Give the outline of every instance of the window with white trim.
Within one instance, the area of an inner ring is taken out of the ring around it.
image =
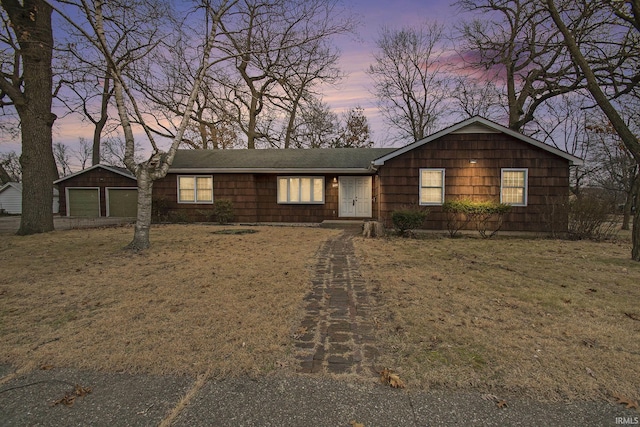
[[[445,169],[424,169],[420,169],[420,205],[441,205],[444,201],[444,193]]]
[[[527,206],[527,191],[528,169],[522,169],[506,168],[501,170],[501,188],[500,199],[501,203],[509,204],[515,206]]]
[[[285,204],[324,204],[324,177],[311,177],[278,177],[277,198],[278,203]]]
[[[178,203],[213,203],[213,176],[178,176]]]

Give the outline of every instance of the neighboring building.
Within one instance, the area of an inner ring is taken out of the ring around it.
[[[16,182],[10,182],[0,187],[0,212],[10,214],[22,214],[22,183]],[[53,188],[53,214],[58,213],[59,201],[57,189]]]
[[[579,158],[480,117],[473,117],[399,149],[364,148],[289,150],[179,150],[166,177],[153,183],[154,202],[176,218],[207,220],[215,199],[226,199],[232,201],[236,222],[318,223],[327,220],[377,219],[390,226],[391,212],[411,206],[423,206],[430,211],[424,228],[446,230],[446,219],[441,207],[444,201],[460,198],[499,201],[510,204],[514,207],[504,220],[503,230],[518,231],[548,231],[549,224],[544,212],[567,201],[569,193],[569,167],[583,163]]]
[[[60,197],[60,215],[65,216],[92,217],[135,217],[137,213],[137,181],[134,175],[124,168],[98,164],[55,181],[54,184],[58,186]]]

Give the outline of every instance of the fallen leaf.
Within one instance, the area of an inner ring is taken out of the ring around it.
[[[384,368],[380,373],[380,378],[381,382],[388,384],[394,388],[404,388],[405,386],[404,382],[400,378],[398,375],[388,368]]]
[[[352,426],[353,427],[365,427],[365,425],[361,423],[356,422],[355,420],[351,420],[350,423]]]
[[[52,403],[52,406],[55,406],[59,404],[63,404],[66,406],[71,406],[74,404],[77,397],[82,397],[92,392],[91,388],[87,387],[83,387],[76,383],[74,391],[66,393],[62,398],[57,400]]]
[[[507,407],[507,403],[506,400],[502,400],[498,402],[497,401],[496,406],[501,409],[505,409]]]
[[[54,368],[54,366],[50,364],[44,364],[40,366],[40,370],[50,370]]]
[[[639,409],[638,402],[633,400],[629,398],[618,394],[614,394],[613,397],[616,398],[618,404],[621,404],[626,405],[627,410],[628,409],[632,409],[633,408],[637,410]]]
[[[586,370],[587,374],[594,378],[595,378],[595,374],[594,373],[591,369],[587,367]]]

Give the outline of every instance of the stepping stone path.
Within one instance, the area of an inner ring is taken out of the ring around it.
[[[306,305],[306,314],[300,327],[294,335],[298,352],[299,372],[310,373],[362,373],[373,368],[378,352],[375,346],[374,329],[371,313],[370,298],[366,290],[364,281],[359,272],[359,266],[355,257],[352,232],[346,231],[326,242],[317,255],[318,260],[312,280],[312,291],[305,297]]]

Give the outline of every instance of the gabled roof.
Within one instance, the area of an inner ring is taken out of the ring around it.
[[[124,168],[113,166],[101,164],[97,164],[90,167],[77,172],[71,174],[54,181],[54,185],[74,177],[85,173],[98,168],[106,170],[123,176],[131,179],[136,181],[136,177],[128,170]]]
[[[394,148],[335,148],[333,149],[253,149],[217,150],[178,150],[169,172],[174,173],[329,173],[372,173],[371,164],[374,160],[395,150]]]
[[[503,126],[479,116],[475,116],[444,129],[418,141],[398,149],[392,152],[374,160],[374,166],[381,166],[387,161],[430,142],[449,134],[467,131],[471,133],[493,132],[494,133],[499,132],[504,133],[524,142],[566,159],[573,165],[583,165],[583,160],[563,151]]]
[[[4,191],[9,188],[13,188],[19,192],[22,193],[22,183],[18,182],[8,182],[1,187],[0,188],[0,193]]]

